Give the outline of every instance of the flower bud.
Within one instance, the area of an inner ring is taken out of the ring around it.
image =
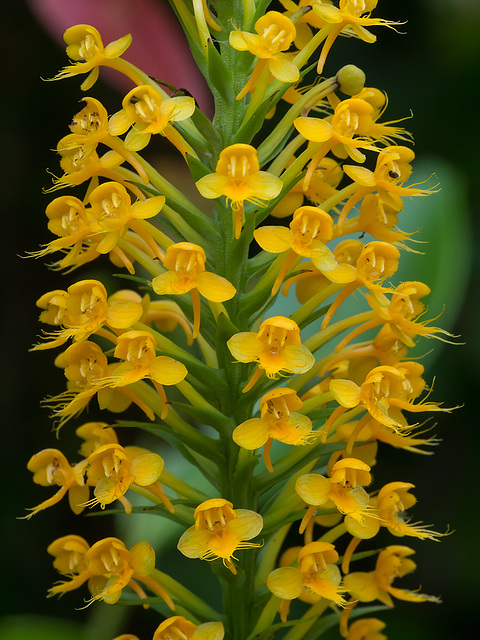
[[[354,65],[350,64],[341,68],[336,75],[336,79],[339,85],[340,90],[346,95],[353,96],[359,93],[364,88],[365,80],[366,80],[365,73],[359,68]]]

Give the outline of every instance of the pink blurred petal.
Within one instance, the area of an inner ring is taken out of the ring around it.
[[[63,44],[63,33],[67,28],[76,24],[88,24],[95,27],[100,32],[104,45],[131,32],[133,39],[132,44],[122,57],[136,65],[149,75],[178,87],[187,89],[205,111],[211,111],[211,96],[205,81],[195,65],[183,32],[176,18],[164,0],[28,0],[30,7],[44,27],[55,39]],[[119,74],[110,74],[109,80],[122,90],[130,90],[131,82]]]

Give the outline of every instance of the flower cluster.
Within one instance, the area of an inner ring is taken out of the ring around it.
[[[383,487],[375,486],[374,471],[386,446],[422,454],[436,440],[421,425],[408,423],[408,414],[451,411],[431,399],[423,366],[408,353],[422,337],[448,341],[448,332],[431,324],[424,301],[430,290],[422,281],[394,282],[399,261],[408,257],[410,234],[397,226],[406,198],[430,196],[434,187],[412,183],[410,134],[396,122],[384,119],[388,99],[381,88],[366,86],[364,71],[350,64],[325,77],[329,52],[341,35],[374,43],[373,27],[399,24],[374,16],[377,0],[280,0],[282,11],[268,11],[268,1],[172,0],[196,61],[210,87],[215,104],[215,119],[209,120],[189,94],[154,79],[122,58],[132,39],[127,35],[105,46],[96,28],[78,24],[65,32],[69,62],[54,79],[85,75],[81,89],[91,91],[103,65],[124,74],[134,85],[113,115],[95,98],[88,96],[57,146],[62,172],[48,192],[75,186],[84,196],[57,196],[46,206],[47,226],[55,237],[32,256],[61,255],[50,267],[70,274],[104,255],[139,288],[110,290],[113,280],[82,279],[42,295],[37,303],[45,330],[33,350],[60,349],[53,362],[65,373],[66,389],[45,400],[58,430],[88,409],[99,417],[78,427],[81,460],[73,464],[55,447],[35,453],[27,464],[35,483],[57,491],[31,510],[27,519],[67,498],[74,513],[119,501],[127,519],[139,512],[167,517],[179,526],[177,553],[191,559],[192,571],[206,569],[198,560],[209,560],[223,592],[223,605],[184,587],[181,575],[169,576],[155,568],[155,552],[146,540],[129,549],[115,536],[90,544],[78,535],[65,535],[48,546],[56,569],[65,579],[51,587],[49,596],[88,586],[91,601],[153,603],[163,617],[152,639],[235,640],[269,636],[287,626],[285,640],[316,639],[335,622],[346,639],[383,638],[384,623],[376,618],[349,618],[362,614],[362,602],[393,606],[393,599],[421,602],[439,599],[396,584],[415,568],[412,548],[394,543],[399,538],[438,540],[441,534],[405,515],[417,503],[407,478],[393,478]],[[194,201],[139,154],[159,134],[191,174],[199,192]],[[126,428],[145,430],[159,439],[162,454],[137,446],[122,446],[117,435]],[[190,485],[178,470],[172,447],[206,479],[200,487]],[[371,561],[371,570],[350,571],[360,541],[374,539],[373,550],[360,554]],[[362,292],[367,304],[349,315],[345,302],[355,292]],[[133,491],[149,503],[130,502]],[[284,296],[289,296],[291,312],[286,316]],[[126,633],[115,640],[139,640]],[[129,407],[134,420],[121,417]],[[117,424],[105,416],[116,413]]]

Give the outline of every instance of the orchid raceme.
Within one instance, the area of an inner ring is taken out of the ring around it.
[[[249,144],[234,144],[222,150],[214,173],[208,174],[195,183],[202,196],[208,199],[214,199],[224,195],[231,203],[233,214],[234,234],[237,240],[240,236],[244,219],[244,202],[251,202],[259,205],[263,201],[268,201],[278,196],[284,186],[281,180],[268,172],[260,171],[257,150]]]
[[[426,318],[428,286],[417,279],[400,282],[417,238],[397,227],[410,198],[433,195],[437,188],[411,179],[415,159],[410,136],[396,121],[385,122],[386,93],[365,85],[366,72],[352,63],[337,70],[328,53],[345,36],[375,42],[371,27],[402,24],[374,16],[377,0],[281,0],[275,7],[262,0],[171,0],[171,9],[185,31],[188,47],[212,94],[212,113],[205,111],[194,85],[157,78],[123,58],[132,38],[121,32],[105,47],[98,29],[85,24],[70,27],[64,36],[70,61],[53,79],[84,76],[81,88],[88,92],[56,147],[61,170],[45,193],[64,190],[46,205],[46,226],[53,237],[29,256],[54,259],[51,270],[85,272],[77,281],[54,285],[36,301],[45,330],[33,351],[59,349],[52,360],[66,377],[66,388],[44,399],[57,429],[71,422],[80,441],[77,461],[51,445],[32,455],[26,466],[46,494],[24,519],[67,499],[74,516],[92,506],[96,516],[123,519],[131,548],[113,533],[91,545],[83,537],[60,532],[47,550],[62,579],[48,590],[50,597],[85,587],[88,607],[100,600],[122,606],[126,617],[138,603],[156,617],[152,640],[262,640],[318,640],[335,625],[345,640],[385,640],[383,620],[364,616],[397,600],[424,602],[438,599],[396,585],[415,568],[410,547],[384,545],[382,536],[437,541],[444,535],[412,518],[415,487],[404,474],[383,479],[385,444],[395,448],[400,456],[431,454],[438,441],[428,420],[418,423],[410,414],[447,411],[426,382],[433,377],[412,349],[430,336],[446,342],[452,335]],[[107,109],[92,93],[102,65],[129,79],[127,94]],[[104,631],[116,640],[140,640],[133,629],[121,633],[107,618]],[[167,573],[155,568],[155,556],[169,556]],[[184,54],[176,44],[167,63],[177,64]],[[367,311],[352,311],[354,298],[367,300]],[[101,7],[116,26],[114,2]],[[378,554],[375,569],[357,564]],[[417,455],[427,474],[429,457]],[[292,546],[291,537],[301,535],[301,546]],[[88,518],[84,526],[98,526],[99,520]]]

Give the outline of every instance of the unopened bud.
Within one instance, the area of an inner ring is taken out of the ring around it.
[[[365,73],[358,67],[350,64],[343,67],[339,70],[336,76],[336,79],[340,89],[345,95],[353,96],[359,93],[364,88],[365,80],[366,80]]]

